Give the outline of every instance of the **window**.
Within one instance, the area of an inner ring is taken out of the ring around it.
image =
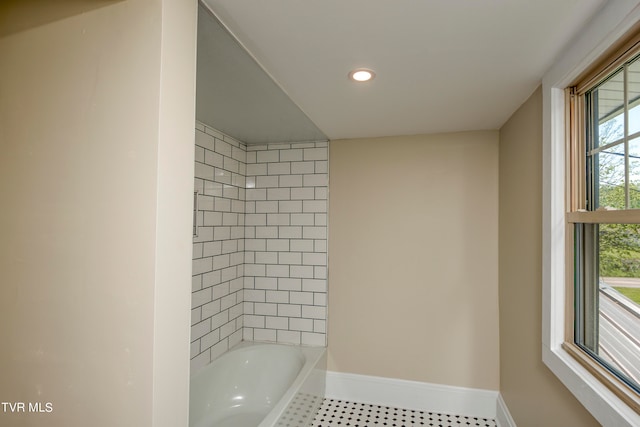
[[[565,230],[567,300],[572,303],[567,312],[564,349],[633,410],[640,414],[640,38],[635,37],[585,78],[567,90],[568,126],[568,162]]]

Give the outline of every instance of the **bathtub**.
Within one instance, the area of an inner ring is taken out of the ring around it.
[[[190,427],[240,427],[307,426],[311,424],[324,395],[325,390],[326,356],[325,347],[304,347],[276,344],[243,342],[192,375],[190,382]]]

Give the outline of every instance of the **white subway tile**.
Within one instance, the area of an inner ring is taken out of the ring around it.
[[[200,354],[200,340],[195,340],[197,341],[192,342],[190,346],[190,358],[193,358],[199,354]]]
[[[248,163],[246,166],[246,170],[247,176],[252,176],[267,175],[267,164],[265,163]]]
[[[315,200],[326,200],[327,198],[327,187],[315,187]]]
[[[280,343],[299,345],[301,344],[301,333],[297,331],[277,330],[277,342]]]
[[[219,168],[222,168],[224,164],[224,158],[223,156],[219,154],[209,150],[205,150],[204,157],[205,158],[204,162],[205,164]]]
[[[246,154],[245,160],[247,164],[256,163],[256,154],[258,154],[254,151],[247,151]]]
[[[326,265],[326,263],[327,257],[325,253],[303,253],[303,257],[302,257],[304,266],[305,265],[318,265],[322,266]]]
[[[300,200],[293,200],[289,201],[279,201],[279,212],[284,213],[295,213],[302,212],[302,201]],[[294,190],[296,189],[292,189],[292,191]]]
[[[302,317],[306,318],[319,319],[326,319],[326,307],[321,307],[302,305]]]
[[[274,277],[256,277],[255,280],[255,289],[269,289],[274,290],[278,289],[278,279]]]
[[[256,177],[255,188],[275,188],[279,187],[279,177],[274,175],[275,176],[258,176]]]
[[[316,160],[328,160],[328,152],[327,148],[308,148],[304,149],[303,158],[305,161]]]
[[[263,341],[276,342],[276,330],[268,329],[259,329],[255,328],[253,331],[254,340],[257,341]]]
[[[242,163],[245,163],[246,159],[246,150],[241,143],[239,146],[233,146],[232,148],[232,152],[231,157],[236,160]]]
[[[302,311],[302,306],[295,304],[278,304],[278,316],[285,317],[301,317]],[[308,315],[303,317],[309,317]]]
[[[231,184],[232,178],[232,172],[224,170],[225,169],[219,168],[215,168],[214,179],[217,183],[218,182],[225,184]]]
[[[308,214],[292,213],[291,216],[291,225],[311,226],[315,225],[315,221],[314,214]]]
[[[194,292],[203,288],[203,276],[201,275],[195,275],[197,276],[192,276],[192,292]]]
[[[290,241],[291,251],[302,252],[313,252],[314,250],[314,245],[313,240],[305,240],[293,239]]]
[[[191,329],[191,342],[203,336],[211,331],[211,323],[210,319],[205,319],[205,320],[192,326]]]
[[[243,305],[244,304],[240,303],[229,308],[229,318],[231,319],[235,319],[242,315],[243,315]]]
[[[313,278],[313,266],[306,266],[302,265],[304,266],[291,266],[290,269],[290,277],[299,278]]]
[[[212,241],[208,242],[203,243],[203,255],[205,256],[209,256],[220,255],[222,252],[222,242],[220,241]]]
[[[235,200],[239,199],[239,187],[231,185],[225,184],[223,187],[223,197],[227,199],[231,199],[229,202],[229,209],[227,210],[231,210],[231,200]]]
[[[191,323],[189,324],[193,325],[200,322],[202,319],[202,311],[201,307],[196,307],[191,310]]]
[[[289,329],[299,331],[314,332],[313,325],[313,319],[295,318],[289,318]]]
[[[220,139],[216,139],[215,142],[215,151],[218,153],[230,158],[232,154],[232,145]]]
[[[267,251],[289,251],[289,240],[285,239],[268,239],[267,242]]]
[[[327,240],[323,240],[322,239],[318,240],[314,240],[314,247],[313,252],[320,253],[322,252],[326,253],[327,251]]]
[[[326,292],[326,280],[322,279],[306,278],[302,280],[302,290],[309,292]]]
[[[261,264],[246,264],[244,268],[245,274],[245,275],[250,276],[265,276],[266,270],[266,266]],[[245,297],[246,299],[246,294]]]
[[[217,211],[226,212],[230,212],[231,210],[231,200],[227,198],[220,197],[216,197],[215,200],[215,210]],[[224,193],[224,187],[223,189],[223,195]]]
[[[231,283],[229,283],[230,292],[238,292],[243,290],[243,285],[244,279],[243,277],[239,277],[229,282]]]
[[[258,151],[257,154],[257,163],[279,162],[280,161],[279,156],[279,151],[277,150],[267,150],[265,151]]]
[[[233,252],[237,252],[238,248],[238,241],[234,239],[230,240],[222,241],[222,252],[225,254],[229,254]]]
[[[279,291],[270,290],[266,291],[266,302],[271,303],[284,303],[288,304],[289,302],[289,292],[285,291]]]
[[[244,300],[247,302],[265,302],[266,298],[266,295],[264,290],[249,289],[245,289],[244,292]]]
[[[229,295],[230,291],[230,287],[228,282],[224,282],[219,284],[212,287],[212,299],[216,300],[228,295]]]
[[[191,308],[199,307],[202,305],[207,303],[211,301],[211,288],[206,288],[200,291],[194,292],[191,295]]]
[[[299,226],[279,226],[279,238],[292,239],[298,239],[303,237],[303,227]]]
[[[195,147],[195,151],[194,155],[195,159],[196,162],[205,163],[205,149],[196,145]]]
[[[213,354],[213,348],[218,346],[222,344],[224,342],[227,347],[228,347],[228,341],[226,338],[232,334],[235,330],[235,321],[233,320],[220,327],[220,337],[222,341],[217,344],[213,347],[212,348],[212,356]],[[220,355],[223,353],[227,351],[228,350],[225,350],[220,353]]]
[[[314,200],[315,196],[315,192],[313,187],[308,188],[291,188],[291,200]],[[301,209],[298,211],[301,212]]]
[[[327,174],[308,174],[303,176],[303,187],[314,187],[325,186],[326,188],[327,182]]]
[[[253,341],[254,339],[254,337],[253,328],[249,328],[245,326],[243,329],[243,340],[248,341]]]
[[[221,310],[226,310],[235,305],[236,303],[236,295],[237,294],[233,293],[226,296],[221,299]]]
[[[246,189],[246,200],[248,201],[267,200],[267,196],[266,189]]]
[[[224,255],[220,255],[213,257],[213,269],[217,270],[225,268],[229,266],[230,264],[230,259],[229,254],[222,254]]]
[[[315,172],[318,173],[328,173],[328,161],[316,161],[315,164]]]
[[[326,346],[326,335],[317,333],[306,332],[302,332],[301,343],[302,345],[315,346]]]
[[[291,268],[287,265],[267,265],[266,268],[266,276],[271,277],[289,277],[289,268]]]
[[[306,212],[317,213],[326,213],[326,204],[327,206],[326,200],[303,200],[303,212],[308,213]]]
[[[289,328],[289,319],[285,317],[274,317],[270,316],[265,318],[265,324],[266,328],[271,329],[275,329],[288,330]]]
[[[255,257],[256,263],[265,264],[277,264],[278,262],[278,254],[275,252],[256,252]]]
[[[278,278],[277,281],[278,281],[277,290],[296,291],[300,291],[302,288],[302,280],[298,278]]]
[[[238,344],[242,341],[243,337],[243,333],[242,329],[243,325],[242,323],[244,318],[240,317],[236,319],[236,328],[239,328],[234,333],[230,335],[228,339],[229,343],[229,348],[231,348]]]
[[[222,196],[223,188],[223,184],[221,183],[216,182],[212,181],[203,181],[204,187],[204,194],[208,196],[213,196],[220,197]]]
[[[277,304],[273,303],[255,303],[254,308],[254,313],[257,315],[263,315],[276,316],[277,314]]]
[[[195,165],[195,177],[201,179],[213,181],[214,179],[214,167],[202,163],[196,162]]]
[[[291,189],[287,188],[268,188],[267,191],[267,200],[290,200]]]
[[[313,305],[314,301],[314,294],[309,292],[289,292],[289,299],[291,304]]]
[[[270,214],[267,214],[267,224],[271,226],[288,226],[290,223],[290,215],[287,213],[274,213]],[[281,235],[278,237],[282,238],[285,237]]]
[[[243,323],[245,327],[260,328],[264,328],[265,326],[265,318],[264,316],[256,315],[249,315],[245,314],[244,316]]]
[[[204,258],[196,259],[192,261],[192,274],[196,275],[204,273],[213,270],[212,263],[212,258],[208,258]]]
[[[313,332],[320,333],[326,333],[326,320],[314,319],[313,322]]]
[[[278,163],[268,163],[267,171],[268,175],[290,175],[291,173],[291,164],[287,162],[282,162]]]
[[[302,161],[303,159],[303,150],[301,149],[297,149],[294,148],[286,150],[281,150],[280,153],[280,161]]]
[[[203,288],[206,287],[210,287],[219,284],[221,280],[221,273],[218,269],[218,271],[213,271],[202,275],[203,284]]]
[[[313,305],[318,306],[326,306],[327,304],[327,294],[325,293],[314,293],[313,296]]]
[[[222,269],[222,280],[225,281],[229,281],[234,279],[238,277],[237,272],[237,268],[236,266],[232,266],[227,268]]]
[[[280,175],[278,178],[278,183],[279,187],[302,187],[303,179],[303,175]]]
[[[319,227],[313,226],[303,226],[303,238],[308,239],[326,239],[326,234],[327,228],[323,226]]]
[[[281,253],[277,253],[277,263],[280,264],[302,264],[302,257],[300,253],[296,252],[279,252]]]
[[[257,213],[255,214],[246,214],[245,217],[245,225],[252,226],[262,226],[267,225],[267,215],[262,213]]]
[[[266,227],[256,227],[256,237],[259,238],[277,238],[278,236],[278,227],[273,226],[270,226]]]
[[[306,174],[315,173],[315,165],[314,161],[305,161],[301,162],[291,162],[291,174]]]
[[[200,340],[200,344],[202,349],[207,349],[211,347],[220,341],[220,329],[216,329],[211,332],[203,336]]]
[[[202,132],[197,131],[196,133],[195,131],[195,143],[196,145],[212,151],[214,150],[214,139],[213,137]]]
[[[278,211],[278,201],[256,201],[255,204],[256,213],[277,213]]]
[[[204,130],[206,133],[207,134],[212,136],[218,139],[223,139],[224,135],[220,132],[210,127],[205,125],[205,129]]]
[[[223,219],[223,213],[221,212],[205,211],[207,212],[202,212],[203,214],[203,224],[201,225],[208,226],[218,226],[222,225]]]
[[[216,359],[228,351],[229,347],[228,345],[228,341],[223,339],[223,340],[216,344],[210,348],[211,354],[211,359],[212,361]]]
[[[314,214],[315,220],[315,226],[326,226],[327,224],[327,214],[325,213],[316,213]]]
[[[315,266],[314,269],[314,278],[319,279],[327,279],[327,267],[325,266]]]

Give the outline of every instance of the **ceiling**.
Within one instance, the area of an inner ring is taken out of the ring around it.
[[[386,136],[473,130],[498,129],[538,86],[543,75],[563,48],[603,4],[606,0],[393,0],[202,0],[210,10],[246,51],[246,63],[256,67],[291,104],[289,108],[302,115],[315,130],[296,138],[315,139],[323,135],[331,139]],[[263,130],[257,125],[251,141],[230,133],[246,142],[289,140],[294,136],[286,131],[287,121],[284,114]],[[206,47],[199,37],[198,72],[198,112],[208,104],[238,103],[220,97],[216,100],[203,94],[203,78],[213,73],[201,69],[201,50]],[[356,67],[372,68],[377,74],[373,82],[353,83],[346,76]],[[272,103],[252,89],[255,99],[246,105],[264,103],[273,115],[281,100]],[[251,120],[244,120],[244,128],[253,127]],[[221,65],[214,60],[209,64],[212,68]],[[230,87],[231,83],[223,81],[219,86]],[[232,84],[241,86],[249,83],[239,81]],[[255,117],[259,120],[265,116],[258,112]],[[239,111],[246,111],[246,107],[238,106]]]

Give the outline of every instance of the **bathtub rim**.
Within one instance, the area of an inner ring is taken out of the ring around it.
[[[326,373],[326,353],[327,347],[313,346],[308,346],[284,343],[279,343],[264,341],[241,341],[200,369],[190,374],[190,383],[197,375],[204,375],[207,369],[217,361],[236,351],[246,348],[261,346],[270,346],[291,347],[300,351],[304,358],[304,363],[294,380],[271,410],[259,424],[257,427],[270,427],[275,426],[278,421],[305,383],[315,370],[320,370]],[[322,393],[319,397],[323,398],[325,391],[324,380],[323,382]]]

